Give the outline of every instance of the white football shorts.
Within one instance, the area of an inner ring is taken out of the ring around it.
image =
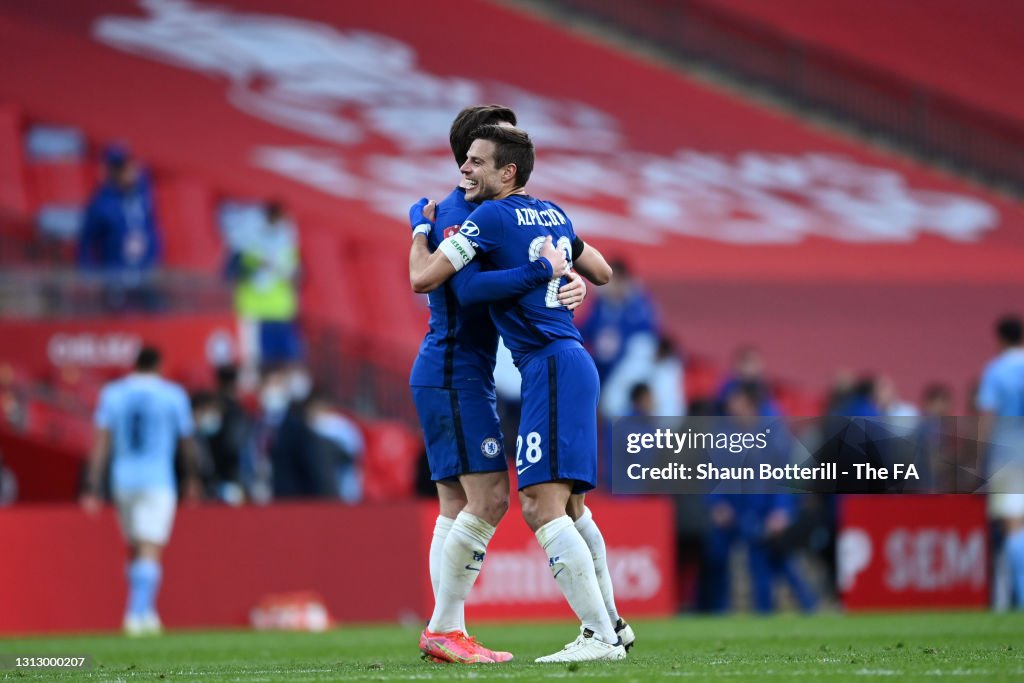
[[[134,491],[115,495],[115,501],[123,534],[129,542],[146,542],[165,546],[170,536],[176,510],[176,496],[173,491],[164,489]]]

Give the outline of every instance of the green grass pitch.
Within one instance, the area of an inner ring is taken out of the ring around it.
[[[570,623],[483,625],[473,631],[486,645],[515,652],[516,660],[510,664],[467,667],[424,663],[417,658],[418,629],[398,626],[350,626],[319,634],[234,631],[172,632],[158,638],[128,639],[117,635],[0,639],[0,656],[91,655],[93,667],[85,671],[29,670],[0,669],[0,681],[230,681],[441,680],[454,678],[478,680],[574,680],[631,681],[666,680],[796,681],[935,680],[949,677],[961,681],[1024,681],[1024,614],[952,613],[920,613],[911,615],[731,617],[719,618],[695,617],[656,621],[635,621],[638,643],[625,662],[542,665],[532,663],[535,657],[553,652],[576,635]]]

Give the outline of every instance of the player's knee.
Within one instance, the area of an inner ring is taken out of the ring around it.
[[[493,526],[497,525],[507,512],[509,508],[509,502],[508,495],[497,497],[489,501],[487,507],[487,516],[488,520]]]
[[[531,530],[536,531],[541,527],[556,518],[565,514],[564,510],[554,510],[548,501],[538,497],[527,495],[521,495],[520,500],[523,518]]]
[[[510,505],[507,487],[503,490],[498,488],[487,491],[476,497],[465,507],[467,511],[496,527],[508,510]]]

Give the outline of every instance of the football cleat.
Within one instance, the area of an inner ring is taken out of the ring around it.
[[[156,612],[151,611],[142,618],[142,626],[146,635],[160,635],[162,632],[162,623]]]
[[[159,617],[155,613],[151,612],[142,616],[132,615],[125,615],[123,622],[123,630],[124,634],[130,637],[140,637],[161,635],[162,627]]]
[[[420,651],[431,661],[441,660],[449,663],[460,664],[495,663],[494,659],[489,655],[490,651],[480,645],[461,631],[453,631],[445,633],[434,633],[425,629],[421,635],[420,644]]]
[[[560,651],[544,657],[537,658],[535,662],[544,663],[590,661],[601,661],[620,660],[626,658],[626,652],[620,637],[615,644],[606,643],[597,638],[592,630],[584,628],[579,636],[572,642],[568,644]]]
[[[476,640],[476,638],[472,636],[467,636],[468,641],[469,641],[478,647],[481,651],[492,659],[496,663],[501,663],[511,661],[514,657],[512,653],[503,651],[494,651],[484,646]]]
[[[628,652],[634,645],[636,638],[633,630],[631,626],[620,617],[615,624],[615,632],[621,639],[624,649]]]
[[[145,631],[142,618],[134,615],[125,615],[123,622],[123,631],[126,636],[133,637],[139,637],[145,635]]]

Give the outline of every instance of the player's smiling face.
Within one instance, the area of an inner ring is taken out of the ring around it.
[[[509,166],[501,169],[495,167],[494,159],[495,149],[494,143],[489,140],[478,139],[473,141],[468,152],[466,161],[460,169],[463,175],[463,181],[462,185],[466,190],[465,200],[473,202],[480,202],[494,198],[504,190],[505,181],[509,175]],[[510,175],[514,177],[514,166]]]

